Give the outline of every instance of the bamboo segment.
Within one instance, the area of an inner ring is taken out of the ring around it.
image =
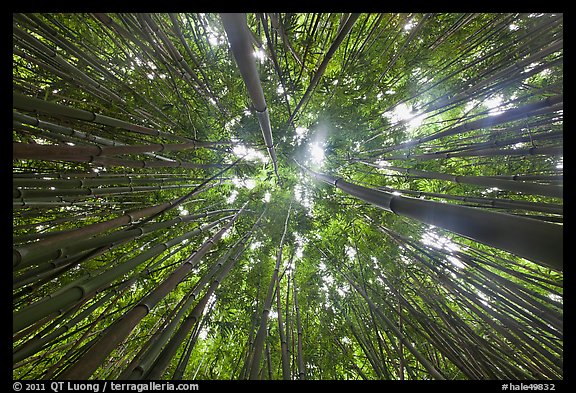
[[[63,379],[88,379],[99,366],[109,353],[129,334],[139,321],[147,315],[154,306],[179,284],[182,280],[191,270],[221,238],[243,212],[247,204],[247,202],[228,222],[225,226],[221,229],[210,239],[203,244],[201,248],[183,262],[183,264],[178,268],[165,280],[125,315],[124,318],[111,325],[107,328],[108,334],[103,336],[99,341],[98,345],[92,347],[72,366],[59,376]]]
[[[16,332],[28,326],[36,321],[78,301],[88,294],[108,284],[119,277],[132,271],[142,263],[178,244],[189,237],[194,236],[206,231],[219,224],[222,220],[221,219],[209,224],[205,225],[169,240],[164,243],[158,244],[126,262],[115,266],[97,276],[81,281],[49,298],[32,304],[20,310],[14,314],[13,321],[13,331]]]
[[[547,196],[557,198],[563,198],[563,187],[554,185],[546,185],[534,183],[529,183],[497,178],[489,176],[480,176],[454,175],[436,172],[418,170],[411,168],[405,168],[393,166],[387,166],[383,168],[412,175],[426,178],[430,178],[449,181],[457,183],[463,183],[486,187],[496,187],[505,190],[520,192],[528,194]],[[382,168],[378,165],[363,161],[357,161],[372,167]]]
[[[143,126],[130,123],[126,121],[102,115],[89,111],[42,100],[36,98],[30,97],[13,92],[13,107],[22,109],[42,112],[57,116],[62,116],[70,118],[99,124],[111,127],[116,127],[146,135],[161,136],[170,139],[182,141],[186,143],[192,142],[189,138],[156,130]]]
[[[288,345],[284,331],[281,302],[280,297],[280,281],[278,277],[276,277],[276,304],[278,316],[278,325],[281,347],[282,374],[283,380],[291,380],[290,369],[288,355]]]
[[[526,201],[497,198],[475,197],[471,197],[460,195],[454,195],[442,193],[438,193],[419,191],[401,189],[397,190],[386,187],[380,187],[380,191],[395,193],[393,192],[398,192],[402,194],[413,195],[418,198],[425,196],[435,197],[445,199],[476,203],[480,204],[484,206],[506,209],[517,209],[554,214],[563,214],[563,206],[559,204],[541,203]]]
[[[188,299],[184,304],[173,316],[167,327],[159,334],[151,339],[150,347],[145,353],[141,360],[140,357],[129,366],[124,372],[121,379],[142,379],[149,371],[154,364],[164,346],[168,341],[184,315],[189,309],[200,293],[213,277],[217,274],[221,274],[223,265],[226,265],[231,258],[232,254],[236,252],[232,260],[235,261],[241,254],[246,241],[252,235],[253,230],[243,236],[235,245],[228,249],[218,261],[212,267],[208,273],[204,274],[200,280],[195,284],[194,289],[188,294]],[[242,250],[237,249],[238,245],[242,245]],[[255,223],[253,229],[259,221]],[[263,212],[260,217],[265,213]],[[178,332],[183,328],[181,327]]]
[[[266,210],[264,210],[250,231],[242,238],[237,246],[237,249],[231,248],[230,251],[235,251],[228,261],[222,261],[217,265],[220,269],[217,273],[215,278],[203,297],[194,308],[182,322],[178,330],[170,340],[156,360],[153,366],[146,375],[146,380],[156,380],[161,378],[164,372],[175,355],[178,348],[186,338],[193,326],[195,326],[202,315],[209,300],[221,283],[230,272],[244,251],[248,240],[252,235],[254,229],[260,221]]]
[[[303,354],[303,332],[301,319],[300,314],[300,309],[298,303],[298,292],[296,282],[294,282],[294,287],[293,289],[294,293],[293,297],[296,316],[297,332],[297,358],[298,380],[306,380],[306,371]]]
[[[247,89],[258,118],[264,140],[269,154],[272,160],[275,174],[279,181],[278,167],[276,154],[274,146],[268,110],[260,80],[253,55],[250,32],[246,24],[246,14],[234,14],[222,13],[220,16],[225,29],[235,59]]]
[[[260,361],[262,354],[265,340],[267,333],[267,326],[268,318],[271,308],[274,289],[278,276],[280,265],[282,261],[282,254],[284,242],[288,227],[292,204],[290,204],[288,210],[284,226],[284,230],[281,238],[277,254],[276,263],[268,289],[268,291],[264,303],[260,323],[254,345],[254,354],[250,366],[249,379],[258,379],[260,368]]]
[[[446,229],[485,244],[508,251],[542,265],[559,271],[563,271],[563,233],[562,226],[532,219],[457,205],[453,205],[401,196],[362,187],[328,175],[317,173],[307,168],[302,166],[313,178],[336,187],[353,196],[391,212]]]

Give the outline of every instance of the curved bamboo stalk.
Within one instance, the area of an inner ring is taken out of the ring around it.
[[[373,308],[378,316],[397,337],[403,344],[418,360],[427,370],[434,379],[443,380],[446,378],[430,363],[430,361],[423,356],[407,339],[405,335],[400,331],[398,329],[393,322],[389,320],[379,308],[371,301],[366,292],[350,279],[347,275],[342,272],[340,272],[357,292],[364,298],[371,308]]]
[[[51,115],[68,117],[69,118],[91,122],[111,127],[118,127],[130,131],[146,135],[159,136],[169,139],[187,142],[191,142],[190,138],[164,132],[147,127],[135,124],[119,119],[106,116],[89,111],[72,107],[27,96],[14,92],[13,95],[13,107],[26,110],[45,112]]]
[[[382,167],[378,165],[360,160],[356,161],[366,165],[382,169],[382,168],[424,178],[436,179],[449,181],[457,183],[463,183],[486,187],[495,187],[504,190],[519,192],[529,194],[546,196],[556,198],[563,198],[563,186],[541,184],[535,183],[530,183],[487,176],[454,175],[436,172],[419,170],[411,168],[405,168],[393,166]]]
[[[272,160],[274,171],[279,182],[281,183],[278,171],[278,166],[275,148],[274,147],[269,115],[266,102],[253,55],[251,34],[246,24],[246,14],[231,14],[221,13],[220,17],[225,29],[235,59],[247,89],[258,118],[262,133],[269,155]]]
[[[41,241],[31,244],[13,248],[13,268],[18,269],[21,264],[25,265],[29,264],[29,260],[49,253],[55,249],[59,248],[70,242],[88,238],[122,226],[134,224],[137,220],[146,219],[151,220],[160,214],[179,205],[187,199],[206,189],[200,185],[183,197],[179,197],[169,202],[125,213],[118,217],[113,219],[88,225],[59,235],[55,235]]]
[[[229,273],[245,250],[247,242],[251,237],[255,229],[258,225],[266,210],[265,208],[250,231],[243,236],[235,247],[231,247],[230,251],[234,251],[233,255],[229,255],[215,266],[220,269],[210,286],[203,297],[182,322],[178,330],[170,340],[146,375],[145,379],[152,380],[156,380],[161,378],[164,372],[175,355],[178,348],[188,335],[193,326],[195,326],[203,314],[208,301]]]
[[[34,303],[14,313],[13,320],[13,332],[19,331],[42,318],[49,315],[58,310],[80,300],[88,294],[106,285],[115,279],[131,271],[137,267],[142,263],[178,244],[184,240],[204,232],[214,227],[220,223],[223,219],[220,219],[207,225],[205,225],[152,247],[126,262],[107,270],[95,277],[81,280],[70,285],[64,290],[59,291],[56,295]]]
[[[253,356],[250,363],[249,370],[249,377],[251,380],[258,379],[260,370],[260,362],[265,341],[267,334],[267,328],[268,316],[270,312],[274,290],[282,260],[284,242],[288,227],[292,205],[290,203],[286,216],[283,233],[280,242],[277,254],[276,263],[268,289],[264,303],[262,313],[258,330],[255,338]]]
[[[519,200],[504,199],[498,198],[474,197],[459,195],[454,195],[442,193],[437,193],[411,190],[401,189],[396,190],[388,187],[379,187],[380,190],[391,193],[398,192],[402,194],[412,195],[418,198],[425,196],[467,202],[477,203],[483,206],[500,208],[505,209],[517,209],[554,214],[563,214],[563,205],[558,204],[542,203]]]
[[[317,173],[303,166],[298,164],[315,179],[334,186],[353,196],[391,212],[446,229],[485,244],[511,252],[545,266],[561,271],[563,267],[563,237],[562,226],[531,219],[462,206],[445,204],[395,195],[359,186],[329,175]]]

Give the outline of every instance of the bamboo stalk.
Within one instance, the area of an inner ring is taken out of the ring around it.
[[[187,273],[203,258],[213,245],[219,241],[225,231],[227,231],[242,213],[246,207],[246,203],[228,222],[225,226],[221,229],[210,239],[206,242],[164,281],[127,313],[123,319],[119,320],[107,328],[108,334],[103,336],[99,341],[98,345],[91,348],[72,366],[59,376],[62,379],[86,379],[94,373],[101,363],[108,355],[133,329],[140,320],[146,316],[155,305],[180,283]]]
[[[221,13],[220,17],[223,24],[235,59],[247,89],[258,118],[262,133],[269,155],[272,160],[274,171],[279,182],[281,182],[278,171],[278,166],[275,148],[274,147],[269,115],[265,98],[252,52],[250,33],[246,24],[246,14],[233,14]]]
[[[463,183],[486,187],[496,187],[501,189],[529,194],[546,196],[556,198],[563,198],[563,188],[562,186],[523,182],[487,176],[455,175],[437,172],[428,171],[424,171],[412,168],[406,168],[394,166],[389,166],[383,167],[369,162],[358,160],[362,164],[377,168],[390,170],[424,178],[429,178],[450,181],[456,183]]]
[[[318,173],[298,164],[316,180],[332,185],[353,196],[391,212],[446,229],[488,245],[505,250],[561,272],[563,268],[563,239],[562,226],[532,219],[457,205],[452,205],[400,196],[367,188],[353,184],[332,176]]]
[[[276,262],[275,266],[264,303],[259,326],[256,336],[254,346],[254,350],[249,369],[249,377],[251,380],[258,379],[260,368],[260,362],[265,341],[267,334],[267,326],[268,318],[271,308],[273,294],[281,262],[282,262],[283,247],[288,227],[292,205],[290,203],[286,216],[283,233],[280,242],[277,254]]]

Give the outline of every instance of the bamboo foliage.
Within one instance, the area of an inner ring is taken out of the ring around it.
[[[256,112],[266,147],[273,164],[275,173],[279,181],[277,158],[274,146],[268,108],[260,82],[254,60],[252,57],[250,34],[246,25],[246,16],[243,14],[225,14],[224,12],[221,16],[231,47],[233,53],[253,105]]]
[[[185,276],[201,259],[215,243],[219,241],[225,231],[229,230],[231,226],[245,208],[246,203],[242,209],[231,218],[222,229],[221,229],[195,253],[183,262],[181,266],[177,269],[159,286],[128,313],[125,317],[116,324],[110,327],[110,335],[104,336],[99,345],[94,347],[85,354],[82,361],[78,361],[75,365],[66,371],[61,377],[65,379],[86,379],[95,371],[99,364],[108,354],[130,331],[136,324],[141,319],[170,291],[174,289],[175,287]]]
[[[13,13],[12,215],[13,227],[13,379],[247,379],[420,380],[424,379],[563,380],[563,14],[553,13],[191,13]]]
[[[249,379],[258,379],[260,370],[260,361],[262,354],[263,348],[267,334],[267,325],[268,319],[271,309],[274,290],[278,277],[280,266],[282,262],[283,249],[285,238],[288,228],[289,220],[292,207],[289,205],[284,225],[284,228],[278,249],[275,266],[263,306],[260,322],[254,344],[253,355],[249,367]]]
[[[377,191],[353,184],[329,175],[320,174],[303,167],[308,172],[316,179],[339,188],[344,191],[354,196],[391,212],[450,230],[483,243],[506,250],[557,270],[562,270],[562,228],[556,225],[525,218],[455,205],[441,204]],[[496,235],[497,228],[501,228],[503,232]],[[526,239],[533,239],[532,243],[526,243]],[[483,225],[487,225],[492,229],[488,231]],[[537,246],[535,242],[543,242]],[[460,224],[457,220],[464,220]]]

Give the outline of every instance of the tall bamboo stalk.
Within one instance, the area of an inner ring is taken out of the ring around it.
[[[328,175],[317,173],[301,165],[314,179],[334,186],[351,195],[388,211],[449,230],[482,243],[511,252],[545,266],[561,271],[563,267],[563,237],[562,226],[527,218],[462,206],[447,204],[401,196],[362,187]]]
[[[246,24],[246,14],[234,13],[221,13],[220,17],[223,24],[235,59],[247,89],[258,118],[265,144],[272,162],[277,179],[281,183],[278,171],[278,166],[276,152],[274,147],[269,115],[268,109],[253,55],[251,34]]]
[[[254,347],[253,356],[251,360],[249,376],[250,379],[258,379],[260,368],[260,362],[265,341],[267,334],[267,326],[268,318],[271,308],[274,290],[282,260],[284,242],[288,227],[292,204],[290,204],[286,216],[283,233],[280,242],[277,254],[276,263],[271,279],[263,306],[262,313],[258,330],[255,340]]]
[[[146,316],[155,305],[179,284],[182,280],[189,272],[221,238],[243,212],[247,203],[228,221],[228,223],[206,242],[192,255],[183,262],[181,266],[177,269],[137,305],[125,315],[123,319],[117,321],[106,329],[109,333],[103,336],[99,341],[98,345],[92,347],[72,366],[59,376],[63,379],[86,379],[92,375],[106,357],[120,342],[127,337],[139,321]]]

